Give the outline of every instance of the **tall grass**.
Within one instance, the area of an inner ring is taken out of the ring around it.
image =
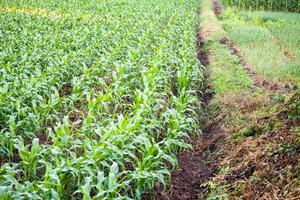
[[[300,1],[298,0],[223,0],[224,3],[229,6],[235,6],[241,9],[246,9],[265,10],[281,11],[292,12],[300,12]]]

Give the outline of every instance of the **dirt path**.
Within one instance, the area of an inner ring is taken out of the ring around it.
[[[194,150],[190,152],[182,152],[178,154],[179,166],[178,172],[174,174],[173,173],[170,190],[166,193],[158,193],[156,199],[161,200],[187,200],[196,199],[198,195],[202,192],[203,188],[201,186],[202,183],[212,177],[214,171],[214,167],[207,163],[205,163],[205,153],[201,147],[201,143],[199,139],[194,138],[192,142]]]

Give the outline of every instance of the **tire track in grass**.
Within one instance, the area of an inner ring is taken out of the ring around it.
[[[230,50],[231,54],[236,56],[239,58],[240,62],[248,74],[251,78],[255,85],[256,86],[265,90],[272,94],[277,93],[282,93],[287,94],[291,92],[291,89],[287,88],[283,83],[276,81],[268,81],[259,75],[256,71],[253,66],[246,62],[241,52],[241,51],[236,43],[226,37],[224,37],[224,38],[220,40],[220,44],[222,44],[227,45]],[[213,9],[216,16],[219,16],[222,12],[222,6],[220,0],[213,0]]]
[[[237,44],[230,40],[226,37],[224,37],[224,38],[220,40],[220,43],[228,46],[232,55],[236,55],[239,58],[240,62],[251,78],[256,86],[261,88],[271,93],[282,93],[286,94],[290,93],[291,90],[284,85],[283,83],[276,81],[268,81],[259,75],[256,71],[253,66],[246,62]]]

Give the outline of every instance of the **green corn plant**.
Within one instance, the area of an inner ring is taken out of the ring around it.
[[[83,0],[63,2],[57,0],[28,2],[29,1],[5,0],[0,3],[0,37],[4,38],[0,45],[1,81],[0,103],[1,143],[0,152],[7,152],[9,156],[4,156],[0,177],[0,194],[5,198],[56,199],[140,199],[144,192],[151,190],[156,182],[166,185],[169,180],[170,170],[165,163],[170,163],[173,169],[177,167],[176,153],[181,149],[190,148],[186,141],[190,134],[198,130],[197,118],[195,110],[199,103],[195,95],[199,85],[199,77],[203,77],[196,55],[195,28],[198,20],[197,11],[198,4],[197,0],[187,1],[115,1],[103,0],[87,1]],[[14,164],[14,156],[19,156],[21,161]]]
[[[39,156],[42,152],[41,153],[42,148],[39,144],[39,140],[38,138],[34,138],[31,145],[30,149],[24,145],[24,140],[23,142],[22,138],[17,138],[19,139],[15,139],[15,147],[18,151],[18,155],[20,156],[21,162],[20,164],[24,170],[24,176],[25,180],[30,180],[36,177],[37,175],[37,171]]]

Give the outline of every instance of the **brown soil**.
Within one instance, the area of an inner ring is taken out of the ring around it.
[[[59,91],[59,96],[62,97],[70,95],[72,93],[73,87],[71,83],[66,83],[66,85],[65,83]]]
[[[171,183],[169,190],[165,192],[160,190],[156,191],[156,200],[190,200],[197,199],[199,195],[206,189],[202,184],[211,179],[216,171],[218,166],[218,162],[208,162],[208,158],[210,154],[216,150],[216,146],[218,142],[223,136],[220,130],[220,123],[216,123],[209,126],[204,130],[202,138],[193,138],[189,141],[193,146],[193,151],[180,152],[177,156],[179,163],[179,168],[176,172],[172,174]]]
[[[210,65],[210,57],[209,52],[205,49],[204,38],[202,35],[202,31],[201,30],[198,32],[197,39],[197,51],[198,49],[197,57],[201,64],[206,68]],[[208,70],[206,70],[203,72],[204,76],[204,80],[201,89],[202,94],[200,95],[199,95],[204,106],[203,107],[205,110],[209,102],[213,97],[213,93],[211,84],[209,80],[209,76]]]
[[[213,0],[213,4],[214,10],[215,15],[218,16],[222,13],[222,6],[220,0]]]
[[[249,64],[247,63],[243,57],[241,52],[238,47],[237,44],[225,37],[221,40],[220,39],[220,43],[223,44],[227,45],[230,49],[232,55],[236,55],[240,59],[240,63],[244,66],[245,70],[246,70],[257,87],[263,88],[264,89],[271,93],[282,93],[286,94],[290,92],[290,89],[285,87],[286,86],[282,83],[277,81],[268,81],[263,78],[259,75],[257,73],[253,67]]]
[[[69,116],[70,121],[73,125],[73,126],[76,130],[80,129],[83,125],[83,122],[86,117],[87,117],[87,113],[86,111],[82,111],[78,110],[80,111],[73,111]]]
[[[39,139],[39,143],[41,144],[48,145],[46,144],[50,145],[54,143],[53,142],[52,143],[51,138],[48,138],[46,132],[47,131],[43,131],[38,137]]]
[[[172,175],[172,179],[170,189],[166,192],[158,192],[156,196],[156,200],[185,200],[196,199],[198,194],[200,194],[203,189],[201,185],[208,177],[212,177],[213,173],[212,167],[209,166],[209,164],[205,163],[205,155],[201,149],[196,149],[196,143],[198,139],[193,140],[195,141],[191,141],[194,147],[194,151],[188,152],[189,151],[179,153],[177,157],[179,161],[179,168],[177,172]]]
[[[204,39],[201,34],[201,30],[200,30],[197,36],[198,40],[197,42],[198,56],[197,54],[198,59],[202,65],[206,67],[209,66],[210,63],[209,58],[209,53],[205,50],[204,43]]]

